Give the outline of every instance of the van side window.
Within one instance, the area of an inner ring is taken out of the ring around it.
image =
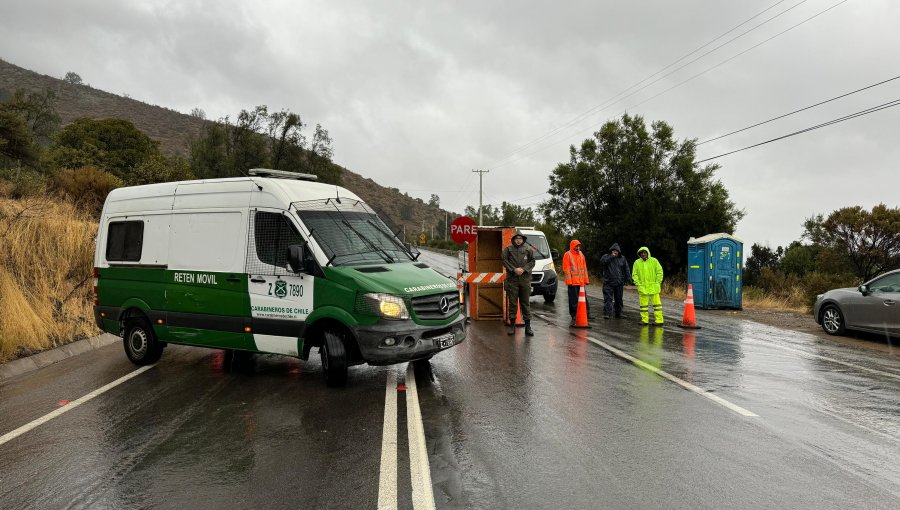
[[[120,222],[111,222],[108,226],[106,250],[106,261],[117,261],[138,262],[141,260],[144,225],[143,221],[122,221]]]
[[[296,244],[305,244],[302,238],[290,221],[281,214],[260,211],[256,211],[252,224],[252,237],[254,242],[257,260],[264,264],[254,263],[251,256],[248,261],[247,273],[254,274],[291,275],[287,268],[287,250],[289,245]],[[276,267],[268,267],[264,265]]]

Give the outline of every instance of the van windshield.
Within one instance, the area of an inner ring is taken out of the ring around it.
[[[548,244],[545,237],[541,236],[527,236],[527,242],[533,247],[538,258],[543,259],[550,258],[550,252]]]
[[[298,208],[298,214],[312,236],[326,253],[332,265],[356,265],[363,264],[409,262],[415,258],[393,234],[377,215],[363,207],[359,208],[336,208],[332,210],[305,210]]]

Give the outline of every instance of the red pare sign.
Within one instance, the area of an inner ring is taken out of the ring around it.
[[[460,244],[473,241],[477,238],[477,225],[474,220],[466,216],[462,216],[454,220],[450,225],[450,235],[453,241]]]

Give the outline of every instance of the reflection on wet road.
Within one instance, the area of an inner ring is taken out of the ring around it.
[[[170,346],[157,366],[0,444],[0,508],[421,508],[459,508],[898,508],[900,501],[900,360],[895,356],[737,319],[732,314],[698,311],[699,331],[639,326],[634,295],[627,294],[624,320],[594,321],[591,330],[569,330],[565,299],[555,305],[532,299],[536,337],[507,336],[498,322],[472,322],[467,341],[434,357],[429,365],[353,368],[347,389],[325,388],[316,356],[307,362],[278,356],[234,357],[222,351]],[[117,344],[0,383],[0,436],[16,430],[134,371]],[[681,312],[679,303],[665,303],[670,322]]]

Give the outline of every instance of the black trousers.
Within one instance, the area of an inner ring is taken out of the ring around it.
[[[568,297],[569,310],[570,316],[574,319],[577,311],[577,307],[579,296],[580,290],[580,286],[576,285],[567,285]],[[590,307],[589,302],[586,298],[586,310],[589,316],[590,314]]]
[[[507,324],[515,324],[517,313],[520,306],[523,321],[530,324],[530,308],[531,278],[530,273],[526,278],[522,277],[518,278],[508,278],[504,283],[508,303],[507,320]]]
[[[604,305],[604,316],[610,316],[614,309],[615,316],[621,316],[623,307],[623,295],[624,285],[603,285]]]

